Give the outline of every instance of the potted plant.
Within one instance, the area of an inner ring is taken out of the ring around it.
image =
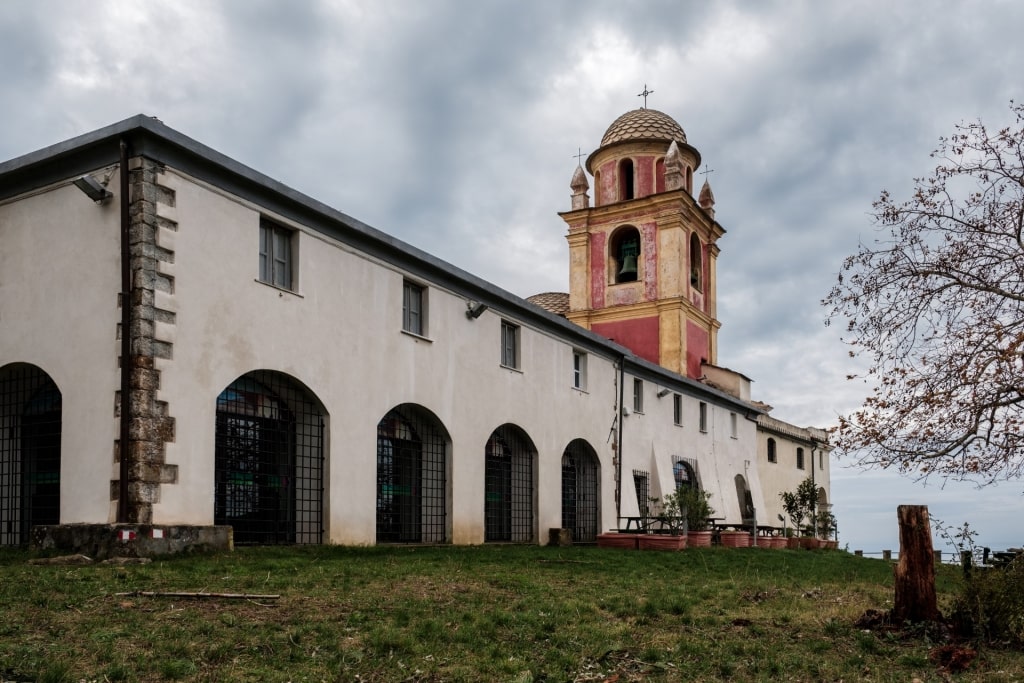
[[[790,522],[790,527],[786,528],[785,532],[787,539],[787,547],[792,548],[798,548],[800,544],[792,529],[799,529],[802,523],[804,514],[800,503],[795,493],[787,491],[780,493],[783,510]]]
[[[838,545],[838,541],[832,538],[836,529],[836,519],[832,511],[820,511],[817,518],[819,538],[824,542],[823,548],[835,549]]]
[[[678,503],[680,514],[684,517],[689,547],[707,547],[711,546],[712,532],[708,528],[709,518],[713,516],[714,511],[709,502],[711,494],[694,486],[680,486],[674,493],[675,499]]]
[[[683,550],[687,544],[685,512],[679,498],[679,490],[667,494],[662,498],[649,498],[651,506],[657,512],[653,515],[662,528],[658,531],[668,531],[668,533],[647,534],[638,538],[638,549]]]
[[[809,549],[819,547],[812,522],[814,508],[817,503],[817,492],[813,481],[809,476],[800,484],[795,492],[784,492],[780,494],[784,511],[792,523],[794,529],[802,535],[799,539],[791,539],[788,548],[803,547]]]

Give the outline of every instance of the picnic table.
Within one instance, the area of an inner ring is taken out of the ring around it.
[[[625,526],[620,526],[617,531],[623,533],[670,533],[671,529],[665,517],[656,515],[652,516],[629,516],[619,517],[620,525],[625,519]],[[720,517],[709,517],[705,520],[708,524],[708,528],[714,530],[717,522],[725,520]]]

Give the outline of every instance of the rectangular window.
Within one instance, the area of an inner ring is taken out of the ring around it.
[[[633,379],[633,411],[637,413],[643,413],[643,381],[639,379]]]
[[[768,462],[773,463],[777,463],[777,451],[776,442],[774,438],[768,438],[767,443],[767,454]]]
[[[682,426],[682,396],[678,394],[673,394],[673,420],[675,425]]]
[[[700,402],[699,407],[699,428],[700,432],[705,433],[708,431],[707,418],[707,403],[703,402]]]
[[[587,355],[583,352],[573,351],[573,387],[582,390],[586,390],[587,360]]]
[[[519,369],[519,327],[509,322],[503,320],[501,323],[501,365],[510,368],[515,369]]]
[[[819,471],[823,471],[823,452],[819,451]]]
[[[292,247],[293,231],[263,219],[260,224],[259,259],[259,280],[283,289],[293,290],[293,267]]]
[[[737,438],[738,434],[737,415],[733,411],[730,415],[730,434],[731,438]]]
[[[804,460],[804,452],[803,448],[798,447],[796,453],[797,468],[801,470],[805,469]]]
[[[424,287],[409,281],[405,281],[403,287],[403,330],[421,336],[426,336],[426,314],[425,308],[426,291]]]

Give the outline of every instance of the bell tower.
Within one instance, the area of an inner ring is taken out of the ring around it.
[[[590,207],[587,174],[579,165],[571,178],[572,210],[559,214],[567,222],[570,253],[570,283],[568,319],[631,349],[637,355],[695,380],[702,376],[701,363],[717,363],[716,273],[717,241],[726,231],[714,220],[714,197],[706,180],[698,201],[693,198],[693,177],[702,157],[688,142],[681,126],[667,114],[644,107],[621,115],[606,131],[597,150],[585,162],[594,183],[594,205]]]

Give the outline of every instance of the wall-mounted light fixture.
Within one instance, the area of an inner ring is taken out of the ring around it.
[[[657,392],[657,398],[662,398],[666,396],[670,393],[670,389],[666,388],[664,388]]]
[[[97,203],[102,203],[114,196],[106,187],[90,175],[85,175],[73,181],[74,185],[88,197]]]
[[[485,303],[468,301],[466,315],[470,319],[478,319],[489,307]]]

